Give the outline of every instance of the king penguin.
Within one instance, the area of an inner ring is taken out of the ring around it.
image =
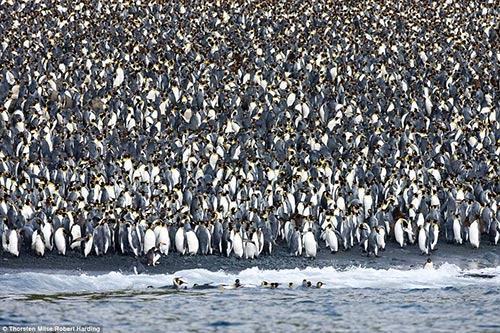
[[[305,233],[303,237],[303,241],[305,256],[309,258],[316,258],[317,250],[317,243],[311,228],[310,227],[306,233]]]

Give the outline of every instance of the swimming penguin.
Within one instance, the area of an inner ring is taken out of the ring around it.
[[[199,241],[194,231],[192,230],[188,230],[190,231],[186,231],[185,235],[187,250],[187,254],[191,255],[195,255],[198,253],[199,247]]]
[[[145,253],[149,253],[150,249],[152,249],[156,247],[156,236],[153,229],[150,227],[148,227],[145,232],[144,239],[144,251]]]
[[[175,245],[176,251],[183,255],[186,253],[185,230],[184,232],[184,229],[182,224],[178,229],[175,234]]]
[[[235,279],[235,282],[233,284],[229,285],[224,285],[224,284],[219,286],[219,288],[224,290],[225,289],[237,289],[243,287],[243,285],[241,284],[239,279]]]
[[[316,258],[317,250],[317,243],[311,228],[309,228],[307,232],[304,234],[303,239],[303,244],[304,248],[305,256],[309,258]]]
[[[262,281],[260,286],[262,287],[260,288],[270,288],[270,283],[266,281]]]
[[[162,224],[159,228],[157,240],[157,246],[159,249],[160,253],[164,255],[168,255],[169,253],[170,245],[170,241],[169,232],[167,227],[163,222]]]
[[[424,264],[423,267],[425,269],[433,269],[434,267],[433,268],[433,263],[431,259],[432,258],[428,258]]]
[[[67,244],[66,233],[64,227],[60,227],[55,231],[54,236],[54,240],[55,246],[59,254],[64,256],[66,253]]]
[[[275,282],[271,282],[273,283],[270,283],[270,288],[273,289],[277,289],[279,287],[279,283]]]
[[[154,248],[149,249],[146,255],[147,261],[147,265],[149,266],[153,266],[153,267],[159,264],[159,260],[161,257],[161,256],[157,248],[156,247],[152,247]]]
[[[174,288],[179,290],[183,290],[187,289],[187,284],[186,282],[181,279],[183,278],[178,277],[174,277],[173,280],[173,284]]]

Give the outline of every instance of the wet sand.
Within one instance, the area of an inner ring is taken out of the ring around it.
[[[409,269],[422,266],[426,259],[426,255],[421,255],[417,245],[400,248],[395,243],[388,243],[385,251],[381,252],[379,257],[366,257],[358,247],[333,254],[325,248],[321,248],[316,259],[289,256],[284,245],[280,245],[271,256],[265,255],[253,260],[238,259],[234,257],[227,258],[217,255],[201,256],[181,256],[177,253],[171,253],[167,256],[162,256],[159,266],[153,267],[144,266],[147,274],[158,274],[173,273],[181,270],[202,268],[213,271],[223,270],[229,272],[235,272],[256,266],[264,270],[332,266],[339,269],[343,269],[350,266],[360,266],[369,268],[386,269],[390,268]],[[41,258],[37,257],[28,253],[21,253],[20,257],[14,257],[6,253],[0,254],[0,273],[26,271],[49,272],[63,271],[76,274],[82,273],[93,274],[99,274],[114,271],[120,271],[124,273],[133,273],[133,267],[139,261],[135,257],[109,253],[102,257],[91,256],[84,258],[82,254],[75,252],[70,252],[65,256],[58,255],[54,251]],[[463,269],[468,269],[500,266],[500,248],[484,242],[479,249],[473,249],[468,245],[441,244],[431,257],[435,264],[439,265],[445,262],[456,265]]]

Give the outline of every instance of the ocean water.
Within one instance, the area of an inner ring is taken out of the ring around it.
[[[500,267],[474,270],[462,270],[452,264],[444,264],[434,270],[372,269],[357,267],[340,270],[332,268],[316,268],[280,270],[260,270],[256,267],[233,274],[196,269],[181,271],[171,275],[127,275],[115,272],[101,275],[75,275],[25,272],[0,274],[0,325],[101,325],[104,332],[139,332],[150,331],[173,332],[206,331],[229,332],[291,332],[308,330],[335,331],[421,331],[425,329],[435,331],[500,332]],[[182,277],[191,286],[195,284],[232,284],[237,277],[245,287],[237,289],[200,289],[174,290],[169,287],[174,276]],[[314,283],[321,281],[326,284],[320,289],[287,288],[288,281],[299,286],[304,278]],[[282,283],[278,289],[267,289],[258,287],[263,280]]]

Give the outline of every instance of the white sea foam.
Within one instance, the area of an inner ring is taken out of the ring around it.
[[[39,293],[88,292],[99,292],[125,290],[138,290],[145,289],[149,286],[158,287],[171,285],[173,277],[182,277],[189,285],[198,284],[232,284],[237,277],[245,287],[258,287],[263,280],[285,284],[292,282],[299,286],[304,278],[313,282],[321,281],[325,284],[324,288],[369,288],[392,289],[412,289],[458,287],[477,284],[485,284],[500,285],[500,267],[469,270],[461,270],[457,265],[445,264],[434,270],[415,269],[411,270],[387,269],[378,269],[354,267],[343,270],[337,270],[332,267],[276,270],[261,270],[257,267],[244,270],[238,273],[229,273],[222,271],[214,272],[203,269],[195,269],[179,271],[173,274],[145,275],[130,275],[116,272],[100,275],[77,275],[51,274],[30,272],[10,273],[0,275],[0,294]],[[479,274],[496,275],[492,278],[485,278],[471,277],[470,274]]]

